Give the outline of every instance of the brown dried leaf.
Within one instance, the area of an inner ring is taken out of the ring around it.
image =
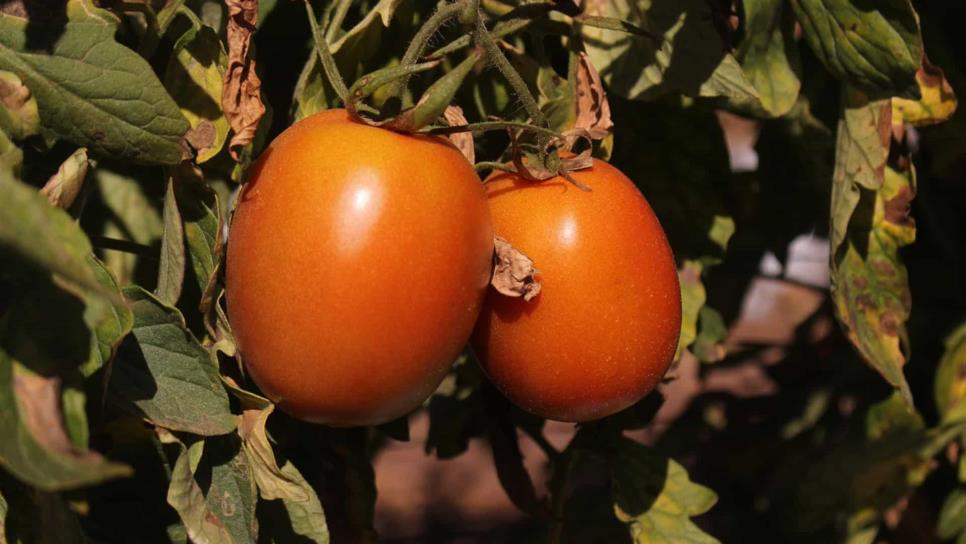
[[[471,132],[465,132],[461,133],[455,133],[447,136],[467,159],[471,164],[475,164],[475,149],[473,136]],[[459,126],[468,124],[462,109],[458,106],[452,105],[445,109],[443,115],[445,119],[450,126]]]
[[[585,52],[580,52],[577,70],[576,93],[576,100],[577,116],[574,128],[586,130],[591,139],[598,140],[605,138],[609,135],[614,125],[612,121],[609,104],[599,74],[593,66]]]
[[[62,209],[69,209],[80,192],[89,167],[87,148],[80,148],[64,161],[55,174],[52,175],[41,190],[51,204]]]
[[[534,278],[539,272],[530,258],[515,248],[506,240],[498,236],[494,236],[494,266],[490,284],[501,294],[513,297],[523,297],[527,302],[538,296],[542,285]]]
[[[253,139],[259,122],[265,111],[260,95],[261,82],[256,73],[254,59],[250,57],[251,38],[256,26],[258,9],[258,0],[225,0],[229,14],[227,28],[228,54],[228,68],[225,73],[222,94],[222,106],[225,114],[234,133],[229,145],[231,156],[238,161],[238,149],[250,143]]]

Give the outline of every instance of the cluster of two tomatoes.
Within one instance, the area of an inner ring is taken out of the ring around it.
[[[469,341],[487,376],[512,402],[539,416],[562,421],[587,421],[610,415],[635,403],[655,387],[673,359],[680,330],[681,300],[674,260],[662,228],[646,200],[626,176],[602,160],[571,175],[591,190],[585,191],[560,177],[536,183],[503,172],[481,183],[472,165],[446,139],[401,134],[351,121],[343,110],[330,110],[300,121],[281,134],[258,159],[237,204],[229,234],[226,275],[228,315],[247,370],[260,389],[286,412],[303,420],[335,426],[373,425],[395,419],[416,408],[432,394]],[[543,290],[532,300],[508,297],[489,289],[496,233],[535,260]]]

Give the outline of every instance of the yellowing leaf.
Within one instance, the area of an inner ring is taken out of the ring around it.
[[[197,151],[197,163],[203,163],[214,157],[223,147],[229,131],[229,123],[221,108],[221,101],[224,75],[227,65],[227,56],[218,35],[210,27],[203,26],[189,30],[179,38],[174,47],[174,52],[168,64],[164,80],[167,88],[192,127],[186,135],[187,142]]]
[[[902,370],[907,360],[908,349],[905,323],[909,316],[911,301],[906,270],[899,257],[899,249],[915,240],[915,225],[907,211],[915,192],[915,174],[911,164],[905,173],[886,168],[883,187],[877,191],[862,190],[856,210],[849,223],[847,239],[833,258],[832,277],[832,295],[837,314],[850,340],[867,361],[891,384],[899,390],[911,406],[913,400]]]
[[[744,0],[743,5],[745,13],[745,37],[738,51],[738,56],[749,79],[760,94],[762,107],[769,115],[778,116],[786,114],[795,106],[801,86],[801,63],[797,45],[794,39],[794,21],[790,16],[790,11],[782,0]]]
[[[893,116],[893,123],[899,123],[906,122],[916,126],[923,126],[938,123],[949,119],[956,111],[958,104],[958,100],[952,88],[940,68],[932,65],[925,58],[922,65],[916,73],[916,79],[921,96],[918,100],[899,98],[892,98]]]
[[[691,481],[685,469],[672,459],[662,457],[650,449],[624,437],[620,442],[612,470],[612,484],[615,514],[620,521],[628,525],[633,541],[638,544],[689,542],[698,544],[715,543],[719,541],[705,533],[693,523],[690,518],[707,512],[717,502],[717,496],[712,490]]]

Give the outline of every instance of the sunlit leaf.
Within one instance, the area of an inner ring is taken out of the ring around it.
[[[955,489],[946,497],[939,516],[939,520],[937,526],[937,535],[943,539],[951,539],[966,533],[966,487],[960,487]]]
[[[612,469],[612,482],[614,497],[614,510],[618,519],[628,525],[634,543],[673,542],[714,543],[719,541],[699,529],[690,518],[709,511],[718,499],[713,491],[690,480],[684,468],[674,460],[662,456],[642,445],[625,438],[620,441]]]
[[[882,0],[872,3],[855,0],[791,0],[791,5],[802,28],[805,41],[832,74],[876,97],[902,96],[913,98],[917,96],[916,72],[922,57],[922,46],[917,15],[908,0]]]
[[[90,162],[85,148],[79,148],[64,161],[53,176],[51,176],[41,191],[52,205],[64,209],[68,209],[79,194],[86,176]]]
[[[670,1],[666,0],[637,1],[633,0],[618,0],[611,2],[592,2],[587,7],[587,14],[625,20],[649,32],[642,35],[588,26],[582,29],[589,58],[611,91],[630,99],[649,98],[670,90],[678,90],[689,96],[725,97],[738,104],[754,104],[759,102],[759,94],[747,77],[735,57],[726,51],[721,38],[714,26],[709,5],[701,0]]]
[[[229,410],[228,398],[211,355],[186,328],[183,317],[176,309],[167,306],[139,287],[127,287],[123,292],[134,314],[133,339],[123,345],[114,366],[110,384],[110,392],[114,401],[123,407],[144,415],[155,424],[168,429],[208,436],[229,433],[236,428],[236,419]]]
[[[923,126],[938,123],[949,119],[955,112],[958,106],[958,100],[952,87],[946,79],[942,70],[938,67],[932,65],[924,58],[923,63],[916,73],[916,79],[921,97],[917,100],[902,98],[892,98],[893,114],[893,123],[906,122],[916,126]]]
[[[229,133],[229,124],[221,109],[221,101],[224,73],[227,66],[227,57],[224,48],[215,31],[206,25],[187,30],[174,44],[174,52],[165,71],[164,84],[192,127],[186,135],[187,142],[197,151],[197,163],[204,163],[216,155],[223,147]]]
[[[94,7],[86,0],[70,0],[68,21],[60,28],[53,22],[41,19],[29,21],[12,15],[0,14],[0,68],[17,74],[27,85],[37,100],[43,125],[61,137],[97,153],[147,163],[177,163],[181,156],[180,140],[189,126],[145,59],[112,39],[119,20],[108,11]],[[36,47],[38,38],[48,49]]]

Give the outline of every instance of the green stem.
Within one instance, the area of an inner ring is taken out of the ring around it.
[[[480,161],[475,164],[474,167],[477,171],[488,170],[497,170],[505,172],[515,173],[515,169],[510,165],[497,161]]]
[[[592,27],[623,32],[648,38],[657,44],[663,40],[658,36],[630,22],[619,19],[607,17],[583,15],[574,16],[574,21],[581,24]]]
[[[426,130],[427,133],[438,135],[445,135],[464,132],[483,132],[497,130],[509,130],[518,129],[532,132],[554,138],[562,138],[562,135],[550,129],[520,122],[510,121],[489,121],[487,122],[472,123],[465,125],[451,126],[431,127]]]
[[[90,239],[92,246],[101,249],[118,251],[128,253],[155,260],[159,260],[159,252],[148,246],[127,240],[96,236],[91,236]]]
[[[505,77],[526,110],[532,121],[538,125],[546,127],[548,123],[532,94],[520,75],[513,67],[488,32],[485,25],[482,14],[478,14],[475,36],[480,45],[487,55],[489,59]]]
[[[568,447],[558,460],[553,475],[551,483],[551,511],[553,518],[548,540],[552,544],[557,544],[561,542],[563,534],[566,502],[571,490],[571,476],[579,461],[580,449]]]
[[[331,19],[326,22],[326,27],[325,38],[327,43],[333,43],[337,38],[336,34],[341,28],[352,2],[352,0],[339,0]]]
[[[451,19],[459,15],[469,4],[469,0],[459,0],[441,7],[420,27],[400,61],[400,65],[408,65],[415,64],[421,56],[427,44],[440,28]],[[410,78],[406,77],[395,82],[390,90],[389,96],[397,97],[401,96]]]
[[[310,0],[304,0],[316,50],[328,80],[343,103],[347,103],[349,96],[349,92],[342,77],[339,72],[334,58],[329,48],[328,43],[321,34]]]
[[[497,22],[489,34],[496,39],[501,38],[525,28],[538,19],[537,15],[529,15]],[[465,35],[426,55],[426,58],[438,58],[459,50],[468,46],[472,43],[472,35]],[[538,15],[542,16],[549,12],[549,8]]]

